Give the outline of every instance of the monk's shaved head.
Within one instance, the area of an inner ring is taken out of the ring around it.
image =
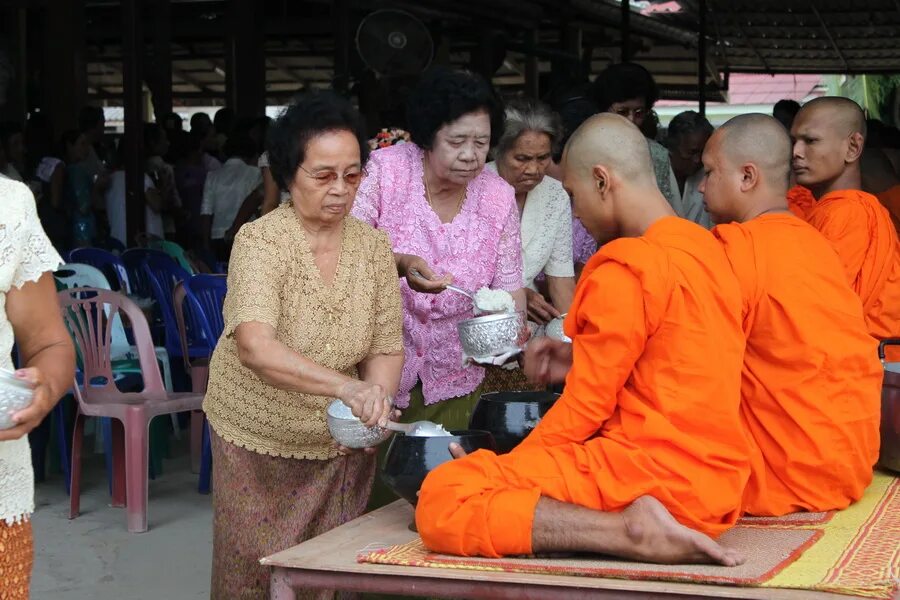
[[[786,197],[790,178],[791,144],[787,131],[781,123],[772,117],[762,114],[748,114],[733,118],[715,132],[706,145],[702,159],[706,175],[700,187],[704,197],[704,204],[714,223],[746,222],[762,214],[787,211]]]
[[[653,179],[654,173],[647,140],[636,126],[623,117],[612,113],[601,113],[590,118],[581,125],[571,137],[567,145],[564,158],[567,168],[571,168],[576,176],[590,176],[592,167],[599,164],[605,165],[621,178],[635,182],[646,182]]]
[[[843,135],[849,135],[853,133],[860,133],[865,139],[867,131],[865,114],[861,107],[853,100],[842,97],[820,97],[810,101],[802,107],[796,118],[798,121],[805,115],[816,112],[822,112],[829,115],[828,122]]]
[[[859,189],[861,185],[859,161],[865,144],[866,126],[865,115],[859,105],[850,99],[838,97],[823,97],[808,102],[800,111],[795,119],[791,129],[793,144],[792,166],[796,182],[812,191],[818,199],[829,192],[844,189]]]
[[[647,140],[636,126],[627,119],[613,113],[602,113],[589,118],[572,135],[563,154],[563,185],[572,198],[574,213],[595,239],[602,244],[619,237],[641,235],[652,223],[661,218],[675,214],[658,189]]]
[[[763,114],[746,114],[731,119],[719,129],[720,148],[729,161],[736,165],[751,163],[757,165],[763,175],[776,190],[783,188],[786,193],[789,185],[792,144],[788,133],[780,122],[774,118]]]

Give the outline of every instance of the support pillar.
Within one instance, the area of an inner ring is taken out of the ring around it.
[[[699,102],[698,111],[701,116],[705,116],[706,106],[707,78],[706,25],[707,19],[706,0],[698,0],[699,25],[698,32],[698,74]]]
[[[43,74],[40,88],[40,99],[35,102],[48,116],[55,136],[59,137],[65,130],[77,128],[79,110],[87,104],[86,32],[84,0],[68,0],[53,4],[42,10],[44,29],[42,54]]]
[[[142,17],[142,0],[123,0],[121,4],[123,21],[123,38],[122,42],[123,68],[124,137],[121,143],[125,145],[126,197],[126,213],[127,243],[134,243],[136,235],[145,229],[145,212],[142,125],[143,118],[142,66],[144,55]]]
[[[171,42],[172,38],[171,5],[170,0],[153,0],[153,44],[148,48],[150,54],[146,67],[146,80],[152,94],[153,111],[157,121],[161,116],[171,112],[173,107]]]
[[[257,0],[229,0],[229,31],[226,43],[226,96],[228,105],[235,111],[236,116],[247,118],[259,117],[265,115],[266,95],[266,71],[264,41],[264,15],[262,11],[264,3]]]

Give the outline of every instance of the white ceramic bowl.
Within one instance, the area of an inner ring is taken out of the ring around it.
[[[0,430],[12,428],[15,424],[12,419],[12,415],[30,405],[33,399],[33,389],[29,384],[15,377],[13,372],[4,369],[0,369]]]
[[[392,432],[387,429],[377,426],[370,428],[366,427],[360,420],[353,415],[351,409],[340,400],[335,400],[327,407],[327,424],[332,437],[340,444],[348,448],[358,449],[376,446],[389,438]]]

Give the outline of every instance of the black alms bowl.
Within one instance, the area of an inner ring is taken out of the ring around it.
[[[881,467],[900,473],[900,373],[893,370],[885,369],[882,392],[882,409],[880,430],[881,440],[879,463]],[[892,368],[895,363],[889,363]]]
[[[435,437],[419,437],[396,434],[391,442],[382,465],[381,478],[394,492],[415,506],[417,501],[417,494],[427,474],[439,465],[452,460],[448,444],[457,443],[468,453],[481,449],[496,451],[496,444],[491,434],[485,431],[463,430],[453,430],[451,436]]]
[[[494,392],[482,394],[473,412],[469,425],[471,429],[484,430],[492,433],[497,444],[499,454],[507,453],[524,440],[554,403],[560,394],[543,391],[512,391],[510,392]]]

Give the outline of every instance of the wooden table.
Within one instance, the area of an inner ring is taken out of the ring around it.
[[[850,597],[837,594],[796,590],[595,578],[396,566],[358,563],[356,559],[360,551],[375,544],[385,546],[409,542],[417,536],[408,527],[413,519],[413,508],[404,501],[398,501],[313,539],[263,559],[262,564],[272,567],[270,598],[274,600],[295,600],[295,591],[303,588],[451,598],[492,598],[566,600],[626,598],[655,599],[726,598],[781,600],[824,600]]]

